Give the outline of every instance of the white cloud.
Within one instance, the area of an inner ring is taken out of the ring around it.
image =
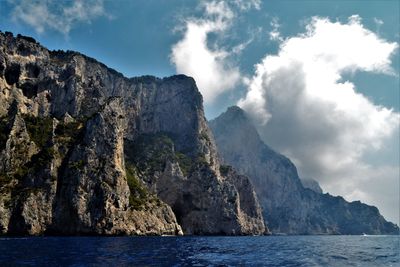
[[[374,17],[373,19],[376,26],[376,30],[379,35],[380,31],[380,30],[382,26],[384,23],[384,21],[380,19]]]
[[[231,52],[233,54],[239,55],[255,40],[260,39],[260,36],[262,36],[263,27],[257,27],[250,31],[249,32],[249,37],[247,40],[232,47]]]
[[[233,47],[232,50],[232,54],[239,54],[237,55],[241,54],[244,49],[246,49],[247,46],[253,41],[253,37],[248,40]]]
[[[377,18],[373,18],[374,21],[376,25],[380,26],[384,24],[383,20]]]
[[[175,66],[178,73],[183,73],[188,75],[194,77],[206,103],[212,102],[217,96],[226,91],[234,88],[240,79],[240,72],[238,67],[232,66],[229,61],[230,53],[216,44],[211,49],[208,44],[208,38],[210,33],[221,34],[230,26],[234,14],[230,7],[223,1],[218,2],[214,1],[204,3],[205,17],[201,19],[192,18],[185,21],[185,30],[183,38],[172,47],[172,52],[170,57],[171,61]],[[242,48],[238,47],[236,52]]]
[[[398,224],[400,223],[399,210],[400,197],[399,190],[399,181],[400,171],[399,166],[382,165],[374,166],[359,162],[345,173],[345,178],[341,177],[327,181],[325,181],[320,185],[329,192],[339,192],[345,199],[354,200],[361,200],[366,204],[377,206],[385,217],[387,219]],[[346,182],[342,181],[347,177],[357,177],[357,179],[352,179]]]
[[[273,17],[270,23],[270,25],[272,28],[273,29],[269,32],[269,36],[270,40],[275,41],[283,42],[283,39],[279,31],[280,26],[279,21],[280,20],[276,17]]]
[[[98,17],[105,16],[111,18],[105,11],[103,3],[103,0],[89,0],[85,1],[81,0],[63,1],[39,0],[9,0],[9,3],[13,5],[12,20],[16,22],[20,21],[32,27],[39,34],[43,33],[47,30],[52,30],[60,32],[67,36],[74,26],[80,23],[91,23],[92,20]]]
[[[171,63],[175,65],[176,71],[194,77],[206,104],[212,104],[217,97],[226,92],[234,89],[246,79],[241,73],[239,68],[233,57],[241,54],[259,33],[261,28],[258,28],[249,39],[231,47],[221,46],[221,44],[230,33],[231,28],[240,12],[244,12],[253,9],[259,10],[261,6],[261,0],[221,0],[217,1],[203,1],[200,6],[205,10],[202,18],[192,18],[184,19],[184,28],[180,25],[174,29],[183,31],[183,37],[180,41],[173,45],[170,57]]]
[[[359,198],[368,203],[372,198],[379,207],[387,206],[383,197],[381,201],[374,197],[374,188],[363,185],[367,180],[390,189],[393,178],[399,172],[393,172],[393,166],[382,165],[373,167],[365,162],[362,156],[373,151],[378,152],[389,139],[398,138],[399,114],[388,108],[376,105],[359,92],[353,83],[343,80],[343,74],[361,71],[393,75],[394,71],[391,67],[391,58],[398,48],[398,44],[386,41],[363,26],[360,16],[350,16],[348,23],[332,22],[325,18],[314,17],[307,26],[304,34],[289,38],[281,43],[278,55],[267,55],[256,67],[256,73],[249,82],[247,95],[237,104],[248,111],[258,123],[261,134],[266,142],[279,151],[285,154],[295,162],[302,176],[316,178],[330,193],[343,195],[352,200]],[[393,219],[395,211],[388,215]]]
[[[253,9],[259,10],[261,7],[261,0],[232,0],[233,4],[237,6],[240,10],[245,11],[249,10],[255,8]]]

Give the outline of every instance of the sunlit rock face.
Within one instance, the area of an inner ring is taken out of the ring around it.
[[[322,194],[322,190],[315,181],[310,184],[299,179],[296,167],[288,158],[274,151],[262,141],[256,129],[243,110],[238,107],[230,107],[227,111],[215,119],[209,122],[223,163],[231,165],[240,173],[248,176],[253,184],[261,204],[266,224],[272,233],[299,234],[398,234],[399,230],[398,226],[386,221],[379,213],[377,208],[357,201],[349,203],[341,197],[335,197],[328,194]]]
[[[202,98],[192,78],[182,75],[162,79],[146,76],[129,79],[100,63],[77,52],[49,51],[31,38],[22,36],[13,37],[11,33],[0,33],[0,213],[0,231],[4,234],[30,235],[47,234],[156,235],[201,234],[248,235],[267,233],[258,199],[247,176],[239,175],[232,169],[221,171],[214,141],[204,117]]]

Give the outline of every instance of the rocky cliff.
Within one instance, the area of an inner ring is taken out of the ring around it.
[[[328,194],[323,194],[321,189],[313,184],[313,190],[304,187],[298,176],[296,168],[289,159],[277,153],[263,143],[251,121],[247,117],[244,111],[237,107],[230,107],[227,111],[209,123],[214,135],[219,151],[225,164],[231,165],[241,173],[249,176],[255,188],[264,212],[265,221],[272,233],[303,234],[398,234],[399,228],[382,217],[376,207],[369,206],[358,201],[349,203],[341,197],[335,197]]]
[[[319,184],[316,180],[309,178],[301,178],[301,182],[304,188],[306,188],[311,189],[311,190],[321,194],[323,193],[323,191]]]
[[[219,234],[234,235],[263,234],[266,230],[257,197],[248,178],[233,171],[221,171],[213,138],[204,117],[202,98],[193,79],[182,75],[161,79],[149,76],[128,79],[119,73],[94,60],[76,52],[49,51],[31,38],[0,33],[0,232],[4,234],[135,234],[139,235],[160,234]]]

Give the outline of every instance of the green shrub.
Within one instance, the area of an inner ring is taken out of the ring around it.
[[[71,162],[69,164],[69,168],[74,169],[79,171],[84,169],[85,164],[84,160],[77,160],[79,161]]]
[[[4,148],[5,150],[6,142],[7,142],[10,131],[11,130],[9,124],[7,117],[0,117],[0,150],[1,152]]]
[[[49,117],[44,118],[27,115],[25,115],[24,118],[25,124],[31,139],[39,148],[43,148],[51,139],[53,130],[53,119]]]
[[[75,121],[77,122],[72,122],[66,123],[60,122],[57,126],[55,130],[56,140],[59,142],[64,144],[68,146],[72,144],[77,138],[81,133],[83,128],[83,122],[79,121]]]
[[[203,132],[202,132],[200,136],[200,137],[208,142],[210,142],[210,139],[207,133]]]
[[[175,158],[178,162],[184,176],[188,176],[190,173],[193,166],[193,163],[191,158],[184,154],[180,152],[175,152]]]
[[[225,176],[226,176],[231,168],[229,165],[220,165],[220,168],[219,169],[221,174]]]
[[[209,164],[206,159],[204,154],[200,154],[196,157],[195,162],[198,166],[208,166]]]
[[[17,168],[14,172],[14,176],[17,180],[21,180],[29,174],[34,174],[39,172],[44,168],[45,168],[48,163],[53,159],[55,152],[53,148],[51,147],[45,147],[36,154],[31,157],[30,161],[23,165],[17,167]]]
[[[11,176],[6,173],[0,173],[0,187],[4,185],[9,183],[12,179],[12,176]]]
[[[43,118],[26,115],[23,118],[25,122],[27,130],[32,141],[38,146],[39,150],[37,154],[33,155],[27,163],[23,165],[17,166],[12,176],[17,180],[21,180],[29,174],[39,173],[54,157],[55,151],[52,145],[53,122],[52,118]],[[21,151],[21,154],[23,154],[27,148],[21,144],[16,144],[16,151]]]
[[[131,165],[127,165],[126,170],[126,176],[129,189],[130,190],[129,203],[132,208],[136,210],[141,210],[146,207],[145,206],[145,205],[148,200],[149,194],[147,190],[143,184],[140,181],[137,175],[137,171],[135,167]]]
[[[14,178],[18,179],[16,180],[21,180],[29,173],[30,169],[25,165],[21,165],[23,166],[20,166],[15,170],[14,174]]]
[[[165,166],[165,162],[168,160],[172,160],[176,157],[173,152],[173,140],[163,133],[158,133],[156,134],[141,134],[134,142],[127,140],[125,142],[125,146],[124,148],[126,157],[126,161],[135,165],[140,171],[146,175],[151,175],[158,171],[160,172],[164,170]]]
[[[157,171],[161,173],[164,169],[167,161],[178,162],[184,176],[188,176],[191,172],[193,168],[199,164],[208,164],[204,156],[199,154],[199,156],[193,159],[181,151],[174,151],[174,143],[171,134],[162,132],[154,134],[143,134],[137,137],[135,141],[125,140],[124,144],[125,144],[124,150],[126,158],[126,162],[135,165],[138,169],[139,172],[145,176],[152,176]]]

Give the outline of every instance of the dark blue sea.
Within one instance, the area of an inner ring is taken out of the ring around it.
[[[400,241],[399,236],[266,236],[262,237],[41,237],[19,238],[0,238],[0,266],[239,266],[373,266],[400,266]]]

